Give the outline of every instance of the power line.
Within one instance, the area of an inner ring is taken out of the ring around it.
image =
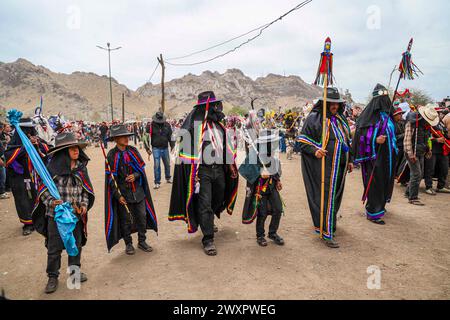
[[[159,62],[158,62],[155,67],[155,68],[150,77],[148,81],[147,82],[147,83],[151,83],[152,80],[157,70],[160,65]]]
[[[183,56],[172,58],[166,59],[166,61],[171,61],[183,59],[189,57],[202,53],[229,43],[233,41],[243,37],[254,32],[259,30],[264,27],[268,25],[269,24],[266,24],[264,25],[249,31],[245,33],[228,40],[215,45],[205,49],[188,54]]]
[[[222,54],[216,56],[212,58],[202,61],[194,63],[177,63],[165,62],[168,64],[174,66],[193,66],[202,64],[207,63],[222,57],[236,51],[243,46],[249,43],[262,35],[265,30],[291,13],[302,8],[314,0],[306,0],[296,6],[278,18],[267,24],[259,28],[257,28],[233,39],[224,42],[215,46],[184,56],[185,57],[191,56],[198,53],[206,51],[212,48],[217,47],[234,40],[242,37],[255,31],[259,30],[258,34],[242,43],[230,50]],[[184,57],[179,57],[178,60]]]

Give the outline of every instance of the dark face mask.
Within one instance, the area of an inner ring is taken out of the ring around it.
[[[215,122],[219,122],[223,120],[225,118],[225,114],[223,112],[223,107],[220,103],[219,105],[214,105],[214,106],[210,108],[207,119]]]

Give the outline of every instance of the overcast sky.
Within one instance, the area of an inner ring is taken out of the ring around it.
[[[113,77],[133,90],[145,83],[153,72],[156,62],[156,56],[162,53],[168,58],[182,55],[211,46],[271,21],[298,4],[302,0],[109,0],[2,0],[0,6],[0,62],[11,62],[22,57],[57,72],[83,71],[107,74],[107,54],[95,47],[110,41],[113,46],[123,46],[122,50],[112,53]],[[301,76],[308,83],[313,82],[325,38],[332,37],[335,59],[335,74],[339,87],[349,88],[357,100],[364,102],[377,81],[387,85],[392,68],[398,64],[410,38],[414,36],[413,59],[426,75],[417,80],[403,82],[402,87],[414,87],[423,89],[438,100],[450,94],[450,37],[449,0],[314,0],[311,4],[295,12],[265,31],[262,37],[234,53],[213,62],[193,67],[167,67],[167,79],[177,78],[188,73],[198,74],[205,70],[224,72],[230,68],[238,68],[253,78],[272,73]],[[223,47],[179,62],[197,62],[221,53],[239,43],[241,39]],[[159,82],[159,71],[151,82]]]

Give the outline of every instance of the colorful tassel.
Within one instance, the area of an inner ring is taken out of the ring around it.
[[[400,75],[402,79],[414,80],[414,78],[419,76],[419,73],[423,74],[421,70],[416,66],[412,60],[411,51],[413,43],[413,39],[411,39],[409,43],[407,51],[402,54],[402,60],[399,66]]]
[[[321,58],[316,78],[314,82],[315,85],[324,85],[325,79],[325,74],[328,74],[328,84],[326,85],[333,85],[333,55],[331,52],[331,40],[329,37],[325,40],[324,51],[321,55]]]

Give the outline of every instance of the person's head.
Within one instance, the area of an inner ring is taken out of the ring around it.
[[[124,147],[128,146],[129,142],[129,137],[127,136],[119,136],[114,138],[114,142],[119,146]]]
[[[333,102],[329,104],[329,109],[332,115],[336,115],[338,113],[340,106],[340,104],[335,102]]]
[[[68,149],[68,153],[71,160],[74,161],[78,160],[80,152],[80,150],[78,146],[73,146],[69,148]]]

